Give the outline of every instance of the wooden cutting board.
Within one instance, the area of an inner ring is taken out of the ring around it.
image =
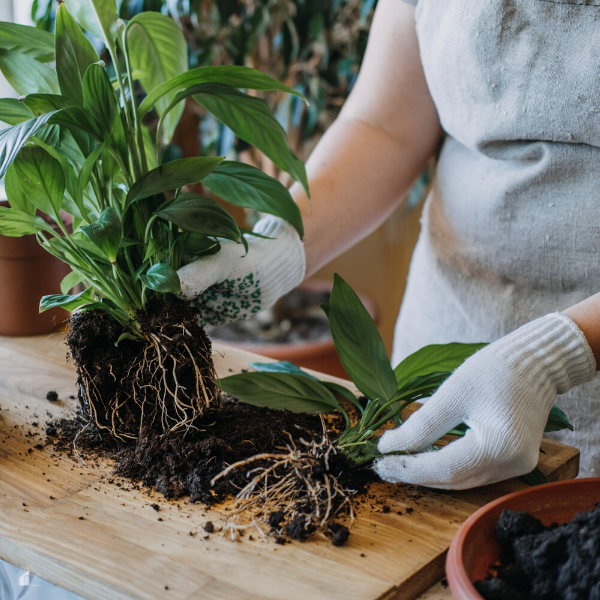
[[[348,543],[339,549],[323,538],[280,546],[257,535],[235,543],[216,533],[205,539],[204,522],[219,522],[219,511],[189,504],[186,499],[167,502],[160,494],[133,489],[130,483],[111,478],[109,466],[97,466],[56,454],[51,448],[33,449],[43,435],[46,420],[71,413],[75,407],[75,372],[65,362],[66,348],[62,334],[43,338],[0,338],[0,511],[0,558],[91,600],[169,599],[250,600],[265,598],[274,600],[341,599],[346,600],[413,599],[443,576],[444,557],[451,539],[462,522],[479,507],[497,497],[525,486],[516,479],[477,490],[454,493],[437,492],[411,486],[378,484],[360,509]],[[544,440],[539,465],[550,480],[574,478],[578,472],[579,452],[573,448]],[[247,367],[248,361],[266,359],[220,346],[216,350],[217,367],[221,377]],[[48,390],[58,391],[61,400],[54,404],[45,399]]]

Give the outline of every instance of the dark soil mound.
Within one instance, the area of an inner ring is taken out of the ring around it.
[[[75,420],[60,420],[49,425],[47,434],[54,437],[54,444],[59,450],[72,452],[75,438],[77,451],[89,458],[92,454],[99,454],[115,460],[115,473],[155,489],[169,499],[190,495],[190,502],[200,502],[210,505],[237,494],[252,478],[256,469],[269,464],[265,461],[257,461],[248,466],[233,469],[212,486],[211,480],[231,465],[262,453],[278,453],[292,445],[302,446],[304,442],[319,441],[323,436],[322,422],[318,416],[281,411],[247,405],[226,397],[222,411],[202,417],[196,424],[198,429],[161,435],[151,429],[143,429],[138,439],[121,443],[116,442],[112,436],[98,428],[81,414]],[[341,455],[329,455],[327,459],[313,468],[310,476],[313,484],[326,475],[335,478],[345,488],[361,491],[368,482],[376,480],[374,473],[368,468],[356,470]],[[302,515],[281,515],[267,519],[276,534],[302,540],[313,532]],[[329,526],[329,534],[336,545],[344,543],[348,535],[347,529],[341,524],[331,522]],[[342,423],[333,421],[330,434],[335,438],[335,431]],[[304,510],[308,511],[312,508],[307,505]]]
[[[497,575],[475,582],[476,589],[487,600],[600,600],[600,503],[591,511],[577,514],[571,523],[546,527],[537,519],[527,513],[515,513],[509,510],[503,511],[496,527],[499,542],[502,548],[501,566],[497,567]]]
[[[196,310],[181,302],[169,304],[154,298],[136,316],[146,340],[118,339],[125,330],[118,322],[111,320],[106,312],[99,310],[75,313],[71,319],[68,340],[70,355],[77,368],[79,397],[83,412],[91,417],[99,428],[108,430],[118,438],[136,438],[142,427],[162,432],[189,428],[202,413],[219,406],[210,342],[198,321]]]

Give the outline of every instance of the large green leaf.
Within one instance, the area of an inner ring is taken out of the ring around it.
[[[295,227],[301,237],[304,235],[303,224],[299,208],[292,198],[288,190],[278,180],[267,175],[259,169],[243,163],[231,161],[224,161],[203,181],[204,185],[223,200],[235,205],[260,211],[280,217],[287,221]]]
[[[81,27],[100,39],[108,43],[109,46],[114,46],[114,42],[116,38],[118,14],[115,0],[63,0],[69,12],[75,20]]]
[[[257,362],[250,362],[249,366],[259,372],[284,373],[293,374],[307,377],[315,381],[319,380],[305,371],[290,361],[280,361],[278,362],[261,363]]]
[[[82,232],[104,253],[111,263],[115,263],[123,235],[123,225],[116,210],[112,207],[108,207],[102,211],[98,220],[88,226],[81,227]]]
[[[429,345],[422,348],[409,356],[396,366],[394,370],[396,379],[399,388],[417,376],[424,375],[437,371],[453,371],[457,368],[468,358],[487,344],[483,343],[448,343],[450,344],[433,345]]]
[[[41,210],[58,220],[63,201],[65,189],[65,177],[62,167],[59,162],[39,146],[29,146],[22,149],[14,162],[15,170],[20,186],[28,200]]]
[[[40,94],[36,93],[25,96],[22,100],[23,105],[36,117],[40,116],[44,114],[60,110],[73,105],[74,101],[64,96],[53,94]]]
[[[0,235],[11,237],[19,237],[44,231],[49,233],[53,232],[52,228],[41,218],[18,209],[14,208],[9,208],[0,206]]]
[[[62,95],[72,99],[80,106],[83,102],[83,79],[87,69],[92,64],[97,62],[99,58],[94,48],[75,21],[68,12],[65,3],[60,3],[56,11],[56,36],[55,40],[56,54],[56,66],[58,81]]]
[[[145,275],[139,275],[145,286],[159,293],[166,293],[181,294],[181,286],[178,274],[173,268],[166,264],[160,263],[150,268]]]
[[[94,64],[89,66],[84,76],[83,83],[83,107],[94,120],[99,137],[105,140],[109,138],[115,126],[117,117],[119,119],[119,109],[117,104],[117,100],[109,79],[103,67],[98,64]]]
[[[279,90],[304,98],[301,94],[257,70],[242,66],[211,66],[195,68],[180,75],[168,81],[151,91],[138,108],[141,117],[153,108],[159,99],[173,91],[178,91],[185,87],[206,83],[220,83],[229,85],[236,88],[259,90]]]
[[[50,33],[35,27],[6,22],[0,22],[0,48],[5,49],[11,49],[30,56],[41,62],[52,62],[54,59],[54,36]]]
[[[101,144],[87,157],[81,169],[78,177],[75,198],[75,202],[81,212],[85,215],[88,213],[84,203],[84,197],[85,191],[88,186],[95,165],[104,148],[104,144]]]
[[[384,344],[374,322],[354,291],[339,275],[335,274],[333,287],[330,300],[328,314],[331,326],[333,340],[339,357],[347,373],[360,391],[370,399],[383,401],[392,399],[398,389],[395,376],[388,359]]]
[[[79,106],[72,106],[53,113],[49,120],[49,123],[58,125],[62,128],[69,128],[79,142],[83,143],[80,147],[82,152],[89,149],[89,139],[85,140],[87,135],[98,141],[102,141],[93,117],[87,110]]]
[[[72,311],[81,306],[92,303],[94,302],[92,286],[79,294],[75,295],[65,295],[61,294],[57,295],[49,295],[41,298],[39,310],[40,313],[50,309],[59,307],[68,311]]]
[[[150,171],[136,182],[129,191],[127,195],[126,205],[141,199],[146,198],[170,190],[174,190],[190,184],[198,183],[211,173],[224,159],[220,157],[200,157],[198,158],[186,158],[173,161]]]
[[[69,291],[70,291],[76,286],[84,281],[83,277],[78,273],[73,271],[66,275],[63,279],[60,285],[62,294],[68,295]]]
[[[8,82],[19,95],[26,95],[32,93],[41,93],[58,94],[60,91],[57,78],[56,73],[52,68],[38,61],[31,56],[19,53],[19,51],[0,48],[0,70],[4,75]]]
[[[314,413],[320,412],[327,413],[339,409],[339,405],[332,393],[322,384],[303,375],[284,373],[255,372],[238,374],[221,379],[219,383],[223,391],[248,404],[267,407],[280,410],[289,410],[293,412]]]
[[[25,212],[31,215],[35,215],[36,209],[34,205],[29,201],[23,192],[20,185],[16,174],[14,165],[12,163],[8,169],[5,176],[5,190],[10,206]]]
[[[175,200],[165,203],[164,208],[160,208],[154,213],[160,217],[175,224],[182,229],[209,236],[224,238],[235,241],[239,241],[241,233],[234,219],[215,200],[199,195],[191,193],[185,193],[178,196]]]
[[[294,154],[289,147],[286,132],[274,116],[264,100],[247,95],[228,85],[217,83],[208,83],[193,86],[179,93],[171,104],[172,108],[189,96],[193,96],[197,102],[235,133],[238,137],[257,148],[267,156],[275,165],[301,183],[308,195],[308,183],[304,165]]]
[[[566,429],[573,431],[574,427],[569,421],[565,413],[556,405],[554,405],[549,414],[547,422],[545,429],[545,432],[551,432],[558,431]]]
[[[180,29],[174,20],[169,17],[156,12],[142,12],[135,16],[129,23],[125,34],[131,62],[133,69],[140,72],[139,81],[146,92],[150,93],[154,89],[188,70],[188,60],[187,43]],[[168,115],[163,126],[163,132],[167,141],[170,140],[181,117],[184,106],[180,105]],[[156,101],[156,110],[161,116],[170,104],[174,97],[176,92],[172,90]]]
[[[5,98],[0,100],[0,121],[12,126],[17,125],[31,119],[33,115],[31,112],[22,102],[15,98]]]

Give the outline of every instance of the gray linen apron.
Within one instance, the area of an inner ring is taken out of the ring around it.
[[[395,331],[393,365],[424,345],[433,343],[494,341],[534,318],[569,307],[600,290],[600,0],[418,0],[415,13],[421,57],[428,85],[448,137],[441,152],[436,179],[424,210],[423,229],[412,260],[407,289]],[[581,475],[600,475],[600,382],[598,378],[558,398],[558,403],[571,419],[576,431],[548,435],[581,449]]]

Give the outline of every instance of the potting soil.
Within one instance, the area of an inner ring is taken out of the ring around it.
[[[571,522],[559,525],[554,524],[547,528],[536,518],[525,512],[503,511],[496,526],[496,531],[502,550],[500,566],[492,568],[496,573],[474,583],[475,587],[485,600],[600,600],[600,503],[593,510],[577,514]]]

